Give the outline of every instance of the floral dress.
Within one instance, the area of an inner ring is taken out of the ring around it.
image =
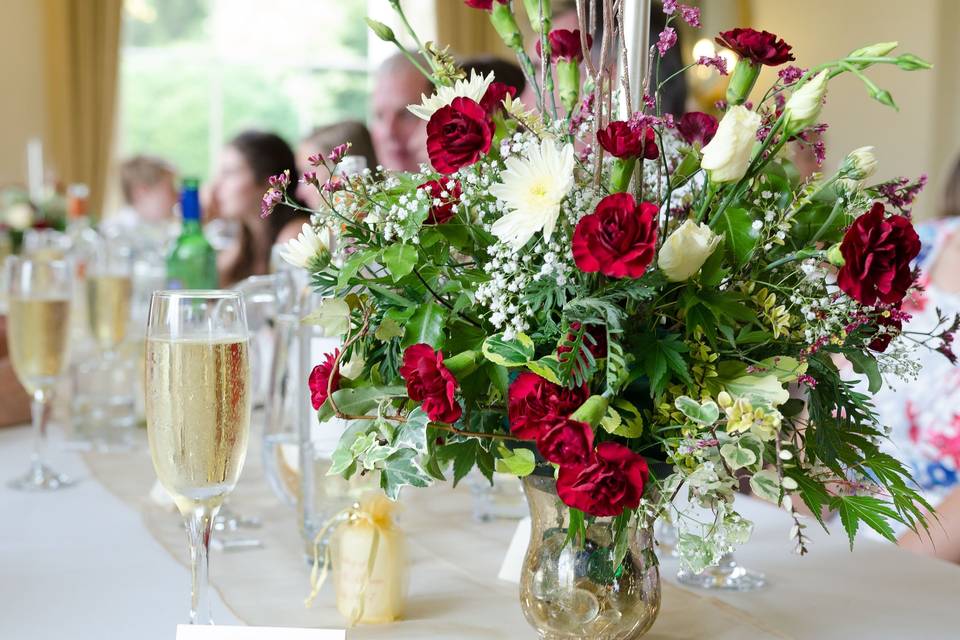
[[[953,365],[941,354],[933,350],[917,349],[914,356],[921,366],[919,376],[914,380],[899,380],[892,376],[886,379],[884,387],[873,397],[880,422],[890,429],[889,452],[907,465],[926,499],[936,506],[957,486],[960,469],[960,367]],[[905,299],[902,309],[913,316],[904,326],[904,331],[925,331],[937,326],[937,307],[947,316],[960,312],[960,294],[941,291],[931,284],[927,271],[933,266],[942,248],[960,227],[959,220],[948,220],[917,226],[923,247],[915,263],[922,271],[921,280],[924,290]]]

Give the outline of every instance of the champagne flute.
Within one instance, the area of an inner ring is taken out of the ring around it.
[[[103,243],[91,260],[87,273],[86,286],[88,319],[92,336],[106,359],[111,361],[117,357],[117,348],[122,344],[126,337],[131,308],[133,257],[129,247],[115,241]]]
[[[224,499],[234,488],[246,456],[251,408],[248,332],[242,293],[223,290],[155,291],[151,300],[147,326],[146,411],[149,444],[154,467],[161,483],[172,496],[186,523],[189,541],[192,570],[191,624],[212,624],[208,586],[209,542],[214,518]]]
[[[72,263],[61,259],[52,260],[9,257],[6,264],[6,288],[8,300],[8,340],[13,367],[19,380],[32,398],[31,408],[34,443],[30,469],[23,475],[11,481],[8,486],[17,490],[40,491],[56,490],[73,484],[70,479],[47,466],[44,461],[49,413],[56,386],[65,369],[68,347],[69,318],[74,277]]]

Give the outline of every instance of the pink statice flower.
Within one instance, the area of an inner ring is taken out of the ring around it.
[[[778,76],[785,86],[791,85],[797,82],[802,77],[806,70],[800,68],[792,65],[790,65],[783,68],[778,71]]]
[[[325,164],[323,156],[320,154],[313,154],[308,157],[307,161],[309,165],[314,167],[318,167]]]
[[[276,189],[282,192],[286,190],[290,183],[290,171],[286,169],[283,173],[269,177],[268,179],[268,183],[271,188]]]
[[[679,5],[682,19],[690,26],[694,28],[701,28],[700,10],[699,8],[687,5]]]
[[[261,201],[261,218],[266,218],[272,213],[276,206],[282,202],[284,197],[282,192],[274,188],[270,188],[265,193]]]
[[[675,29],[671,27],[666,27],[660,34],[656,46],[661,56],[667,55],[665,53],[677,43],[677,34]]]
[[[347,188],[344,182],[339,176],[332,176],[322,185],[321,190],[325,193],[333,193]]]
[[[662,7],[663,13],[667,15],[671,15],[675,13],[678,7],[678,3],[677,0],[663,0]]]
[[[319,188],[319,183],[316,172],[309,171],[304,173],[300,180],[301,183],[314,186]]]
[[[912,204],[916,198],[926,185],[928,179],[926,174],[922,174],[916,181],[911,183],[909,179],[904,177],[894,179],[876,186],[876,190],[879,196],[893,207],[899,210],[901,214],[909,217]]]
[[[327,159],[336,164],[340,162],[352,145],[352,143],[348,142],[334,147],[332,151],[328,154]]]
[[[726,59],[719,55],[711,57],[705,56],[700,56],[697,61],[697,64],[700,65],[714,68],[722,75],[728,75],[728,72]]]

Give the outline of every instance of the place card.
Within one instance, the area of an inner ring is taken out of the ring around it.
[[[519,521],[498,574],[499,579],[519,584],[522,571],[523,560],[529,543],[531,528],[531,517],[524,517]]]
[[[178,625],[177,630],[176,640],[346,640],[346,630],[263,627],[233,626],[198,625]]]

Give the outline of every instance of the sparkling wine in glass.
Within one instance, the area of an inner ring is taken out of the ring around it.
[[[48,418],[56,386],[64,371],[67,360],[69,321],[73,281],[73,266],[68,260],[9,257],[6,264],[6,291],[8,299],[8,341],[13,368],[19,380],[32,398],[31,409],[34,438],[34,450],[29,471],[9,483],[9,487],[20,490],[46,491],[58,489],[73,484],[70,479],[52,469],[44,463]]]
[[[225,498],[234,488],[246,456],[251,409],[249,353],[249,339],[242,295],[237,291],[203,290],[156,291],[152,297],[148,319],[146,369],[146,413],[151,457],[160,482],[172,496],[186,523],[190,546],[192,573],[191,624],[211,624],[208,578],[209,541],[214,518]]]

